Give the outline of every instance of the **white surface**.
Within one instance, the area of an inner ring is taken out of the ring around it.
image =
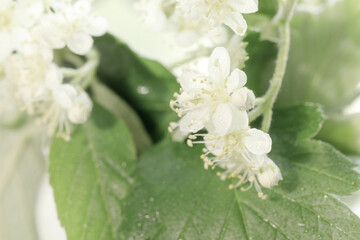
[[[64,229],[61,225],[58,219],[53,190],[49,182],[49,178],[48,174],[45,174],[40,185],[39,192],[36,209],[36,223],[40,240],[66,240],[66,234]]]

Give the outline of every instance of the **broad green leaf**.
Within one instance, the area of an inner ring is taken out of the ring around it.
[[[126,124],[131,132],[134,139],[137,150],[138,156],[149,147],[153,144],[150,137],[146,131],[141,121],[136,113],[129,105],[110,89],[102,83],[98,82],[94,82],[91,89],[94,97],[95,101],[103,107],[118,117],[124,120]]]
[[[178,91],[179,87],[173,75],[160,64],[154,61],[139,57],[129,49],[129,47],[111,35],[108,34],[95,40],[95,46],[100,50],[101,58],[98,73],[99,78],[107,85],[129,103],[138,113],[141,118],[147,121],[144,124],[154,140],[159,140],[166,134],[168,125],[170,121],[176,119],[176,115],[169,109],[169,102],[172,97],[174,92]]]
[[[136,172],[137,182],[127,202],[124,215],[127,220],[122,223],[120,239],[157,239],[161,240],[172,239],[286,239],[360,239],[360,221],[345,205],[338,201],[335,195],[346,195],[360,188],[359,174],[353,170],[354,164],[329,145],[309,139],[319,131],[324,117],[318,106],[308,104],[276,112],[271,133],[273,140],[273,149],[270,156],[281,168],[284,179],[277,187],[264,191],[269,197],[265,200],[258,199],[255,189],[245,192],[227,189],[229,182],[221,182],[213,171],[205,171],[199,158],[201,147],[190,149],[183,144],[163,142],[143,155]]]
[[[360,67],[359,69],[360,55],[360,31],[357,31],[360,25],[360,6],[358,0],[346,0],[340,2],[333,7],[328,9],[323,13],[318,15],[303,14],[295,16],[292,26],[292,38],[291,49],[288,68],[278,102],[278,106],[288,106],[297,103],[308,101],[319,103],[324,106],[326,113],[338,113],[348,104],[353,101],[355,97],[359,95],[359,90],[355,87],[359,83]]]
[[[136,162],[136,154],[131,135],[125,123],[100,107],[95,105],[90,119],[73,133],[71,142],[66,142],[61,139],[53,139],[50,155],[50,182],[54,189],[55,199],[59,218],[67,233],[68,240],[77,240],[81,239],[92,240],[108,240],[117,239],[117,230],[124,219],[122,213],[122,203],[128,195],[128,191],[134,180],[130,177]]]
[[[0,221],[0,239],[7,240],[17,240],[21,239],[34,240],[38,240],[35,222],[35,209],[39,183],[44,172],[45,165],[45,161],[41,152],[41,138],[42,134],[41,129],[30,124],[26,124],[16,129],[0,129]]]
[[[354,154],[360,154],[360,114],[354,114],[350,115],[345,115],[347,116],[341,115],[333,116],[326,121],[322,129],[317,137],[324,140],[329,143],[334,145],[341,150],[347,153]]]

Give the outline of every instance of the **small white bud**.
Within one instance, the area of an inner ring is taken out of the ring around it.
[[[73,106],[69,109],[68,114],[69,119],[72,123],[79,124],[84,123],[88,118],[92,108],[92,103],[90,99],[86,93],[82,91],[74,100]]]
[[[255,97],[254,92],[245,87],[244,87],[234,91],[231,96],[231,103],[236,107],[241,110],[248,110],[254,107],[255,103]]]
[[[257,178],[259,182],[263,187],[267,188],[271,188],[277,185],[280,179],[281,180],[282,180],[282,176],[280,170],[273,161],[268,158],[266,158],[266,160],[264,164],[260,169],[260,171],[257,175]]]

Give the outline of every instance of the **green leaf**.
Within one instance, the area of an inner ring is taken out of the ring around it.
[[[17,240],[21,239],[38,240],[35,222],[35,208],[38,192],[39,183],[44,172],[45,165],[45,161],[41,152],[41,138],[42,134],[41,129],[35,127],[31,124],[25,124],[21,128],[13,129],[0,129],[0,223],[0,239],[9,240]]]
[[[351,115],[339,115],[331,116],[324,124],[322,129],[317,137],[333,145],[337,146],[338,149],[344,152],[351,154],[360,154],[360,114],[353,114]]]
[[[173,75],[165,68],[157,62],[140,57],[130,50],[129,47],[111,35],[108,34],[100,38],[96,39],[95,44],[100,52],[101,59],[98,71],[98,75],[101,80],[130,104],[138,113],[141,118],[145,120],[144,124],[154,140],[159,140],[166,134],[168,125],[171,120],[176,120],[177,116],[169,109],[169,102],[172,97],[174,92],[178,91],[179,87]]]
[[[153,144],[150,137],[146,131],[141,121],[136,113],[128,104],[117,95],[113,91],[103,84],[98,82],[94,82],[91,89],[94,97],[95,101],[103,107],[118,117],[124,120],[126,124],[131,132],[134,139],[137,150],[138,156],[149,147]]]
[[[122,203],[128,195],[128,191],[134,180],[130,176],[136,164],[135,149],[130,132],[122,121],[95,104],[90,120],[86,124],[79,126],[72,136],[72,140],[68,142],[61,139],[53,139],[50,155],[50,182],[53,187],[59,218],[66,231],[69,240],[77,240],[81,239],[92,240],[106,240],[117,239],[117,230],[124,219],[122,213]]]
[[[273,149],[270,156],[281,168],[284,179],[277,187],[263,191],[269,196],[265,201],[258,198],[255,189],[246,192],[228,190],[228,182],[221,182],[214,172],[203,170],[203,164],[199,158],[201,147],[190,149],[183,144],[163,142],[144,154],[136,171],[137,183],[127,202],[124,215],[127,220],[121,227],[121,239],[262,239],[360,239],[360,220],[333,195],[346,195],[360,188],[359,174],[353,170],[354,164],[329,145],[310,139],[321,127],[323,115],[318,106],[308,104],[275,112],[271,135],[273,139]]]
[[[359,94],[359,89],[355,88],[359,81],[360,70],[359,66],[360,58],[360,31],[356,31],[360,25],[360,6],[358,0],[348,0],[340,2],[323,13],[318,15],[302,14],[295,17],[292,25],[292,39],[289,63],[283,86],[278,101],[278,106],[288,106],[306,101],[320,103],[324,108],[327,113],[338,113],[348,104],[354,100]]]

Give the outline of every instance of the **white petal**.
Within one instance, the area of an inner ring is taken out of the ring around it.
[[[225,135],[230,132],[233,127],[233,112],[231,108],[230,104],[224,103],[218,105],[211,119],[213,124],[215,128],[216,133],[222,136]]]
[[[184,72],[178,79],[179,82],[184,91],[190,93],[196,93],[200,91],[201,91],[202,88],[206,88],[207,87],[205,81],[204,82],[205,77],[202,76],[198,73],[191,71],[186,71],[188,72]]]
[[[245,20],[241,14],[236,12],[234,12],[232,13],[224,19],[224,24],[230,27],[236,34],[241,35],[241,36],[245,34],[247,29],[247,24]]]
[[[76,33],[72,35],[70,39],[67,40],[67,45],[72,52],[79,55],[84,55],[88,53],[92,47],[93,43],[93,39],[92,38],[89,34],[83,33]]]
[[[247,81],[247,77],[245,73],[241,70],[236,68],[231,73],[227,81],[227,90],[228,94],[232,93],[234,90],[245,85]]]
[[[207,142],[205,143],[206,147],[213,155],[217,156],[221,154],[224,150],[223,150],[225,145],[225,141],[215,140],[217,141],[211,142]]]
[[[258,11],[258,0],[230,0],[229,3],[236,11],[236,12],[243,13],[253,13]]]
[[[176,41],[180,47],[188,47],[196,43],[196,42],[199,38],[199,34],[197,32],[190,30],[182,30],[184,31],[180,31],[176,36]]]
[[[66,44],[63,38],[64,35],[60,27],[59,27],[62,23],[65,20],[58,16],[54,16],[52,17],[45,17],[42,19],[41,32],[42,37],[45,42],[52,48],[59,49],[64,48]]]
[[[39,20],[42,15],[44,11],[44,7],[42,1],[36,0],[18,0],[16,5],[15,12],[15,17],[16,21],[26,27],[30,27],[38,20]]]
[[[206,107],[204,107],[197,110],[192,111],[188,113],[183,117],[181,119],[179,123],[180,129],[182,131],[187,132],[191,132],[195,133],[204,128],[205,124],[209,121],[210,108]]]
[[[63,77],[62,73],[59,69],[56,64],[51,64],[51,65],[48,70],[46,74],[46,86],[51,89],[52,89],[58,86],[62,83],[63,79]]]
[[[216,83],[220,83],[220,82],[225,80],[229,75],[230,73],[230,66],[231,62],[230,61],[230,57],[227,51],[224,47],[218,47],[213,50],[213,51],[210,57],[209,62],[208,70],[209,72],[209,76],[212,81]]]
[[[233,121],[233,125],[232,130],[239,129],[247,129],[249,126],[249,121],[247,112],[243,110],[240,110],[232,106]]]
[[[75,3],[73,7],[74,11],[75,14],[80,16],[84,16],[88,15],[91,11],[91,5],[90,1],[86,0],[80,0]]]
[[[65,109],[70,109],[73,105],[73,100],[76,96],[77,93],[75,88],[72,85],[66,84],[62,85],[61,85],[56,88],[54,88],[52,92],[53,92],[54,101],[62,108]]]
[[[108,27],[107,22],[103,17],[96,15],[89,17],[89,25],[87,31],[90,35],[95,36],[100,36],[106,33]]]
[[[269,153],[271,151],[272,143],[271,136],[270,138],[269,134],[263,132],[257,129],[251,129],[248,131],[248,135],[244,136],[243,138],[243,142],[247,149],[252,153],[256,155],[260,155]]]

